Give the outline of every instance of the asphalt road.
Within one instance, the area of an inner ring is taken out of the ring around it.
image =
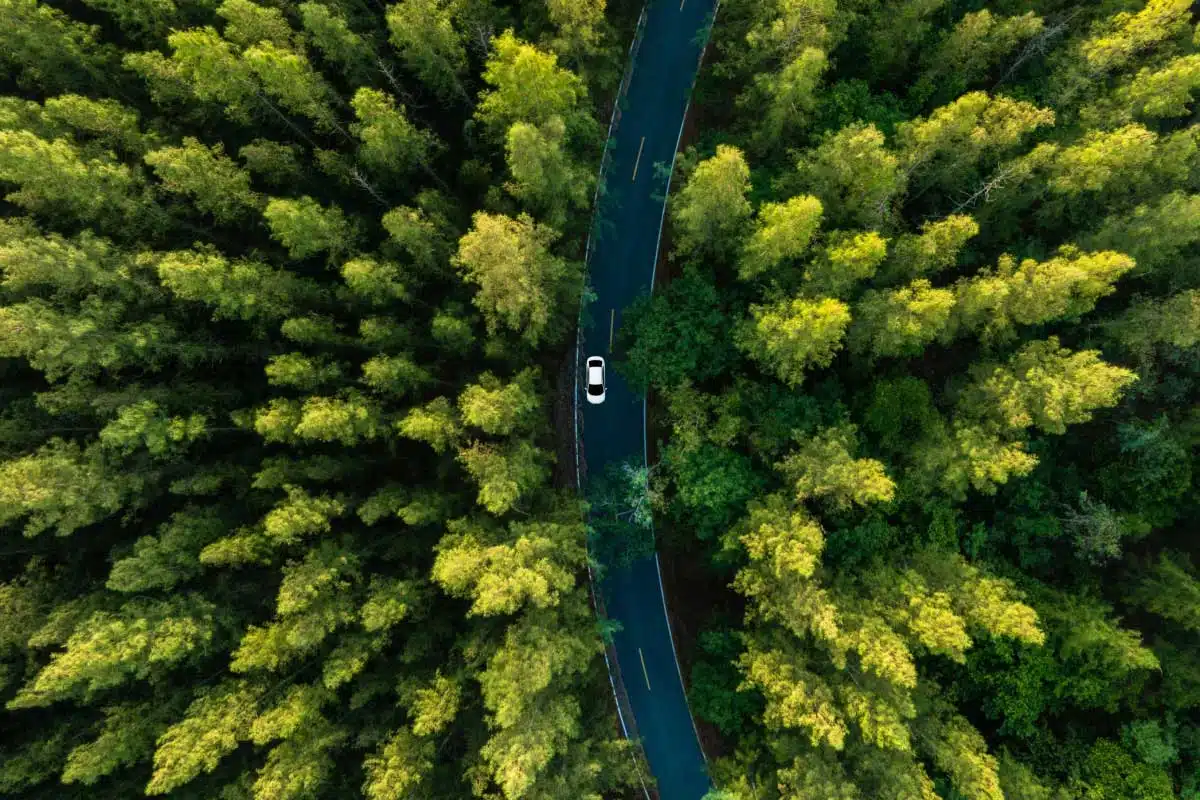
[[[606,178],[607,191],[598,211],[590,275],[596,295],[583,336],[583,357],[598,354],[610,359],[610,337],[620,330],[622,309],[651,288],[669,171],[656,171],[655,164],[672,164],[690,92],[699,64],[706,30],[717,0],[649,0],[646,25],[621,117],[610,148],[611,160]],[[647,558],[622,571],[608,570],[600,587],[610,616],[623,627],[614,637],[618,663],[636,723],[661,800],[700,800],[711,787],[684,693],[671,637],[657,559]],[[606,403],[595,407],[578,398],[583,410],[583,451],[589,475],[600,475],[609,463],[645,457],[644,397],[634,393],[610,366]]]

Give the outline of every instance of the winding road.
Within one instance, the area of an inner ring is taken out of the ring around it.
[[[634,59],[623,112],[610,141],[605,193],[594,223],[590,275],[596,297],[582,333],[582,357],[598,354],[609,358],[614,335],[620,328],[622,312],[639,294],[651,291],[669,179],[669,170],[656,170],[655,164],[672,165],[716,0],[648,0],[643,38]],[[612,669],[619,669],[660,800],[699,800],[712,788],[685,695],[667,615],[657,555],[620,570],[608,569],[599,587],[609,618],[620,622],[621,630],[613,636],[617,657]],[[582,413],[582,438],[588,473],[599,476],[609,464],[645,456],[645,403],[610,366],[607,376],[607,399],[601,406],[588,405],[577,397]]]

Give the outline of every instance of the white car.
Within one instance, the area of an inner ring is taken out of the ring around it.
[[[597,356],[587,358],[587,384],[586,397],[588,402],[592,404],[600,404],[604,402],[606,395],[605,368],[604,358]]]

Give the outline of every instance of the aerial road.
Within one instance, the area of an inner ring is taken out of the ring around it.
[[[716,0],[649,0],[643,38],[634,58],[624,109],[610,142],[605,197],[597,216],[589,278],[596,295],[582,333],[581,357],[600,356],[609,360],[613,338],[620,327],[622,311],[638,296],[651,290],[670,172],[655,169],[655,164],[672,164]],[[700,800],[711,787],[686,699],[669,626],[657,557],[650,557],[621,570],[607,569],[600,586],[609,618],[621,624],[614,638],[617,661],[635,721],[661,800]],[[604,402],[596,404],[577,398],[582,415],[583,451],[589,475],[601,475],[609,464],[645,457],[644,397],[632,391],[611,366],[607,369]]]

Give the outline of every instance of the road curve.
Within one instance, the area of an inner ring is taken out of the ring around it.
[[[582,333],[581,356],[610,355],[611,336],[620,329],[622,309],[651,289],[670,171],[654,169],[656,164],[672,165],[716,0],[649,0],[643,38],[635,57],[623,112],[610,140],[606,187],[593,228],[590,281],[596,295]],[[668,621],[657,556],[620,570],[608,569],[599,587],[609,617],[622,625],[614,640],[619,668],[660,800],[701,800],[711,786],[685,695]],[[644,396],[634,393],[610,367],[606,403],[595,407],[577,398],[582,414],[582,439],[588,474],[599,476],[609,464],[645,456]]]

